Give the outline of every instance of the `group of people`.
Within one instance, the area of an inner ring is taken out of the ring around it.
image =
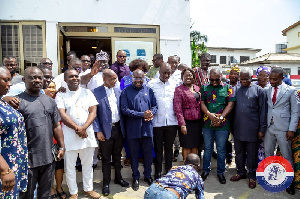
[[[1,147],[0,164],[2,196],[7,197],[33,198],[36,190],[37,198],[67,198],[61,186],[64,171],[71,198],[78,198],[75,167],[79,158],[82,166],[83,186],[84,193],[92,198],[100,198],[100,194],[93,190],[93,169],[97,163],[98,146],[101,156],[103,177],[102,184],[102,193],[105,197],[110,194],[111,168],[111,160],[115,169],[115,183],[123,187],[131,186],[121,176],[121,152],[124,147],[132,169],[132,190],[138,190],[140,177],[138,158],[142,157],[144,170],[143,175],[144,179],[150,186],[145,193],[145,198],[152,198],[159,193],[174,198],[184,198],[194,190],[197,198],[204,198],[204,182],[210,174],[211,159],[215,142],[217,151],[217,176],[221,184],[225,184],[225,161],[232,147],[228,139],[230,132],[234,137],[234,146],[236,154],[237,175],[230,177],[231,182],[249,178],[249,188],[256,188],[256,170],[260,159],[274,155],[275,146],[277,141],[281,153],[294,167],[295,171],[299,169],[299,157],[293,155],[299,148],[299,142],[290,143],[297,134],[299,98],[294,88],[283,83],[283,69],[278,67],[270,68],[262,65],[257,71],[258,83],[252,82],[253,71],[248,68],[231,67],[228,83],[222,82],[222,72],[217,68],[210,68],[210,56],[207,52],[201,55],[201,67],[192,69],[181,63],[179,55],[169,56],[165,63],[162,54],[154,54],[151,68],[145,61],[137,59],[126,65],[126,51],[118,50],[116,57],[116,62],[109,67],[109,56],[104,50],[94,56],[84,55],[79,59],[74,51],[68,53],[66,66],[63,73],[54,78],[52,76],[52,61],[47,58],[42,59],[39,66],[26,68],[21,81],[15,80],[21,75],[16,75],[17,61],[12,57],[6,57],[0,70],[0,105],[1,123],[0,127]],[[172,168],[174,144],[177,151],[181,147],[185,165]],[[300,186],[299,173],[294,182],[287,190],[290,195],[295,193],[294,186]],[[204,149],[202,177],[196,172],[200,167],[200,157]],[[151,176],[153,162],[155,165],[154,180]],[[56,182],[56,190],[52,188],[54,175]],[[246,162],[248,173],[245,167]]]

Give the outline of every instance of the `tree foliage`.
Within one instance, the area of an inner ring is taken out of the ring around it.
[[[207,48],[205,45],[205,41],[206,43],[208,39],[206,35],[202,35],[199,31],[191,31],[190,34],[191,42],[192,60],[192,68],[199,67],[200,67],[200,56],[202,53],[206,53],[207,52]],[[199,54],[200,51],[200,55]]]

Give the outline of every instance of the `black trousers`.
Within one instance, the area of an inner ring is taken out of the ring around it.
[[[247,158],[248,179],[256,179],[256,170],[258,166],[258,142],[253,142],[241,141],[237,139],[234,139],[234,145],[236,156],[235,158],[237,170],[237,174],[239,175],[243,175],[247,174],[247,172],[245,168],[246,162],[246,156]]]
[[[28,171],[28,180],[27,191],[25,192],[21,192],[20,194],[20,198],[23,199],[33,199],[34,197],[34,192],[36,188],[36,184],[38,183],[37,192],[37,198],[46,199],[50,199],[51,197],[51,188],[53,184],[53,181],[55,169],[55,160],[53,163],[33,168],[29,168]]]
[[[173,145],[177,132],[178,126],[176,125],[172,125],[174,126],[155,127],[153,128],[154,138],[154,149],[156,158],[155,165],[155,173],[161,173],[162,171],[163,153],[164,151],[165,157],[165,167],[166,173],[170,170],[172,166],[173,152]]]
[[[118,124],[116,126],[112,126],[111,135],[110,139],[103,141],[99,141],[101,156],[102,154],[102,163],[103,181],[103,185],[109,185],[109,184],[111,180],[111,166],[110,162],[111,160],[111,156],[113,157],[112,158],[115,170],[115,180],[118,181],[122,179],[121,172],[121,153],[123,146],[123,137],[121,132],[120,123],[116,123]]]

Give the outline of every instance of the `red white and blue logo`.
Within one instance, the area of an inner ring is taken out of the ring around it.
[[[292,167],[290,163],[284,158],[280,156],[271,156],[266,158],[258,165],[258,167],[256,173],[257,179],[259,184],[266,190],[270,192],[274,192],[275,193],[283,191],[289,187],[293,180],[294,176],[294,172]]]

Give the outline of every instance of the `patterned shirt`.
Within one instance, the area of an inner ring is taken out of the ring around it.
[[[157,67],[151,66],[149,70],[146,75],[147,77],[151,79],[155,77],[160,68],[161,67]]]
[[[215,87],[209,83],[202,86],[201,89],[201,100],[204,101],[210,113],[222,114],[223,111],[228,104],[228,102],[231,102],[236,101],[234,91],[231,85],[222,82],[221,81],[219,86]],[[229,130],[230,128],[230,117],[228,116],[225,117],[220,125],[221,126],[215,127],[211,126],[211,120],[209,119],[207,114],[204,114],[203,119],[204,120],[204,124],[203,128],[207,129],[222,130]]]
[[[0,199],[1,198],[18,198],[19,192],[24,192],[27,188],[28,162],[27,139],[25,129],[25,125],[23,116],[9,105],[0,100],[0,148],[1,154],[7,163],[9,167],[14,171],[15,177],[15,186],[12,192],[4,192],[0,191]],[[1,191],[1,180],[0,182],[0,189]]]
[[[204,85],[208,83],[208,72],[203,70],[199,67],[198,67],[194,69],[195,71],[196,76],[195,83],[197,86],[202,87],[200,86]]]
[[[172,167],[170,171],[163,177],[157,180],[161,185],[172,188],[177,191],[180,196],[180,198],[186,198],[188,194],[195,190],[195,192],[196,198],[203,199],[204,199],[204,184],[200,176],[196,170],[190,165],[185,165],[181,166],[176,166]]]

